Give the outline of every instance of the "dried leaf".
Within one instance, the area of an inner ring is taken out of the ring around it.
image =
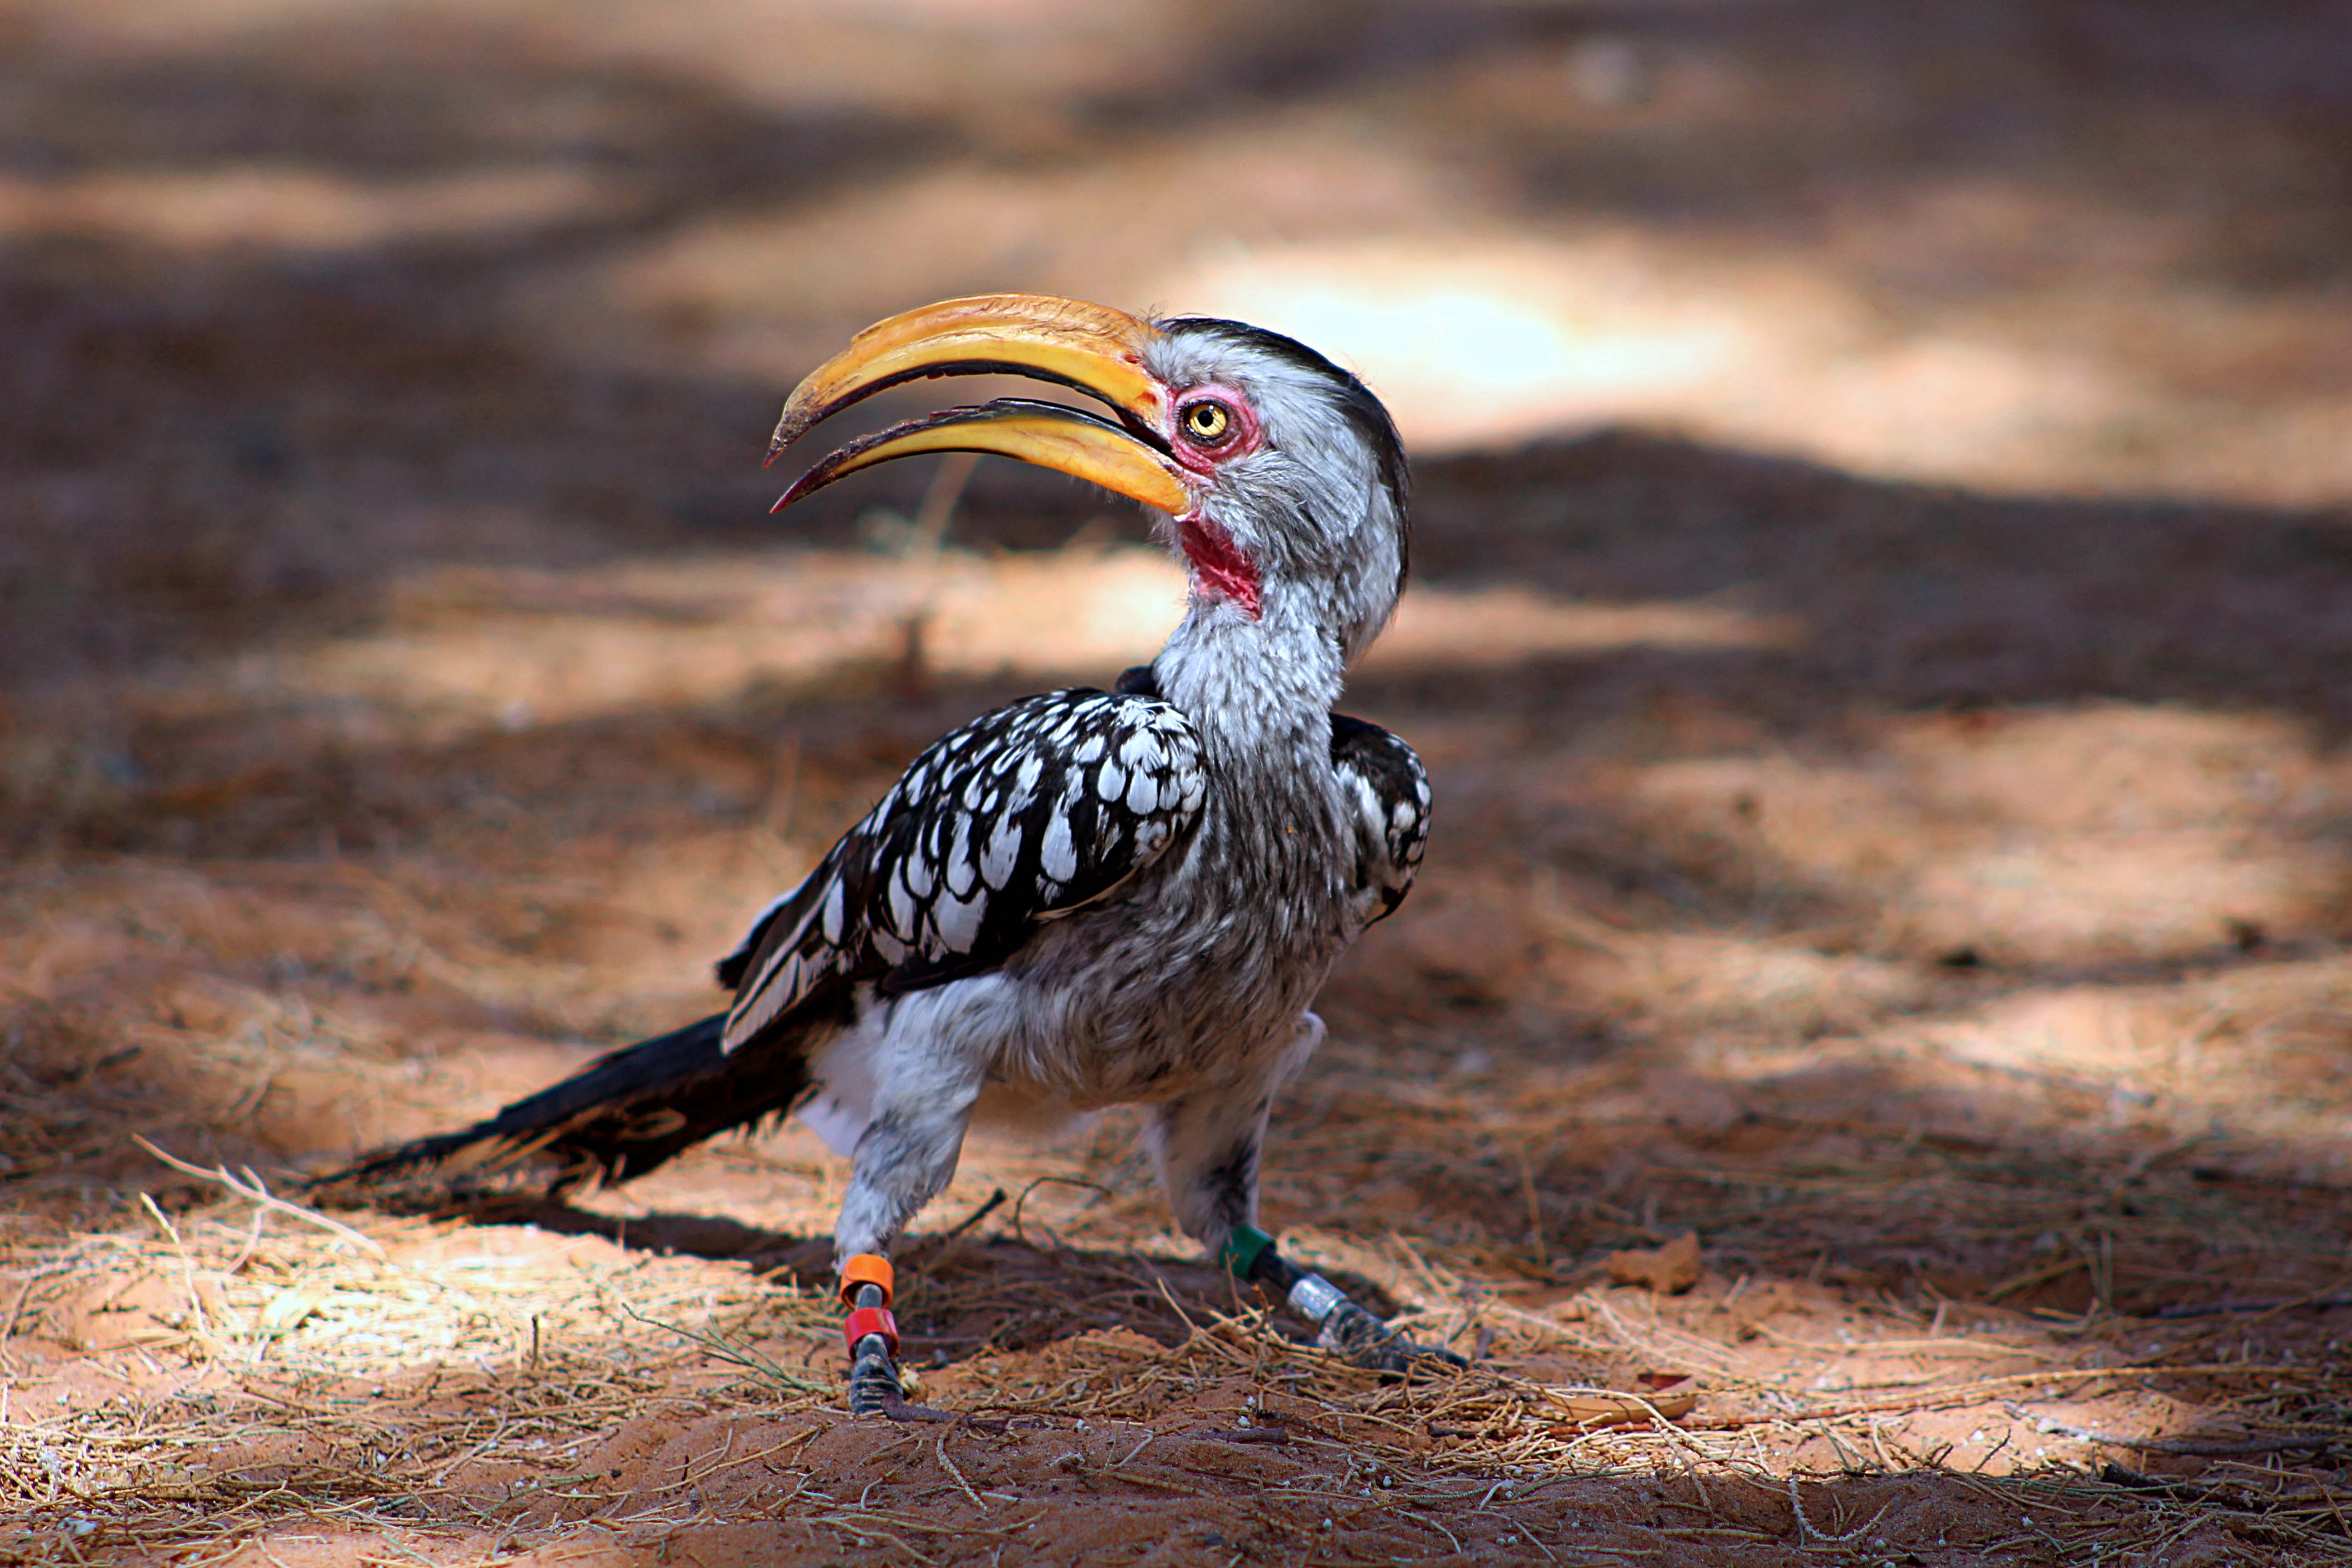
[[[1699,1385],[1696,1377],[1674,1373],[1644,1373],[1635,1380],[1643,1385],[1642,1392],[1623,1394],[1591,1391],[1551,1391],[1549,1397],[1569,1419],[1552,1427],[1552,1436],[1569,1437],[1609,1426],[1652,1423],[1661,1417],[1671,1422],[1689,1414],[1696,1406]]]
[[[1622,1285],[1640,1285],[1663,1294],[1681,1294],[1697,1284],[1702,1273],[1701,1247],[1696,1232],[1685,1232],[1659,1248],[1614,1251],[1605,1260],[1606,1269],[1612,1282]]]

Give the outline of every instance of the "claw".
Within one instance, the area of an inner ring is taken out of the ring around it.
[[[879,1416],[889,1421],[902,1423],[940,1422],[957,1423],[982,1430],[1006,1431],[1006,1423],[980,1419],[906,1400],[895,1360],[877,1337],[863,1342],[850,1373],[848,1403],[853,1417]]]
[[[1471,1364],[1462,1355],[1442,1348],[1423,1345],[1404,1338],[1352,1302],[1341,1302],[1324,1319],[1317,1342],[1355,1365],[1392,1379],[1430,1374],[1438,1369],[1463,1370]]]
[[[882,1415],[892,1420],[947,1419],[944,1414],[909,1404],[903,1395],[897,1365],[887,1351],[879,1344],[878,1336],[863,1343],[851,1369],[848,1383],[848,1405],[853,1416]]]
[[[879,1415],[893,1422],[955,1421],[955,1415],[926,1405],[910,1403],[904,1397],[896,1367],[886,1356],[861,1360],[853,1366],[849,1383],[849,1405],[853,1416]]]
[[[853,1416],[878,1415],[895,1422],[954,1421],[965,1419],[951,1413],[908,1401],[904,1396],[899,1373],[890,1350],[877,1334],[861,1341],[849,1376],[848,1404]]]

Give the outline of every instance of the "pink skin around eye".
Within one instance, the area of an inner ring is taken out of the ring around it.
[[[1208,477],[1222,463],[1258,450],[1263,444],[1263,429],[1248,403],[1232,389],[1208,384],[1188,388],[1172,399],[1174,433],[1171,444],[1176,460],[1191,471]],[[1262,600],[1262,576],[1257,565],[1223,527],[1196,510],[1178,520],[1179,539],[1192,570],[1196,591],[1229,601],[1253,620],[1259,618]],[[1183,416],[1191,405],[1213,397],[1228,410],[1234,425],[1225,440],[1209,448],[1193,445],[1183,434]]]
[[[1176,460],[1190,470],[1203,475],[1211,474],[1217,465],[1256,451],[1263,444],[1263,430],[1254,411],[1237,391],[1213,384],[1203,384],[1183,389],[1172,397],[1171,443]],[[1184,413],[1195,403],[1213,399],[1224,406],[1234,424],[1225,439],[1213,447],[1195,446],[1183,432]]]

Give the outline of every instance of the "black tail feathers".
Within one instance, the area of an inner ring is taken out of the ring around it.
[[[809,1087],[804,1042],[795,1031],[775,1031],[730,1055],[721,1049],[722,1013],[601,1058],[568,1079],[508,1107],[478,1125],[380,1151],[310,1184],[309,1193],[319,1201],[358,1203],[401,1212],[433,1212],[468,1207],[485,1200],[559,1194],[594,1183],[619,1183],[650,1172],[694,1144],[723,1131],[789,1112]]]

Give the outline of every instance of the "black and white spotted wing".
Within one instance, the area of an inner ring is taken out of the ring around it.
[[[1357,932],[1394,911],[1411,889],[1425,848],[1432,796],[1427,774],[1416,752],[1397,735],[1368,721],[1335,712],[1331,716],[1331,761],[1353,815],[1358,860],[1350,885],[1351,912]],[[1151,666],[1127,668],[1115,684],[1119,692],[1156,698],[1160,692]]]
[[[793,1009],[831,988],[870,980],[887,995],[992,969],[1017,952],[1040,924],[1106,898],[1162,855],[1197,821],[1206,789],[1200,742],[1181,710],[1153,697],[1077,689],[1022,700],[952,731],[921,753],[881,802],[841,838],[803,884],[763,913],[740,948],[719,964],[720,982],[738,987],[723,1041],[730,1052]]]
[[[1412,884],[1425,847],[1432,796],[1426,773],[1417,754],[1402,739],[1380,727],[1346,715],[1332,714],[1332,762],[1345,797],[1354,805],[1358,863],[1352,885],[1353,911],[1360,929],[1386,917],[1402,902]]]

